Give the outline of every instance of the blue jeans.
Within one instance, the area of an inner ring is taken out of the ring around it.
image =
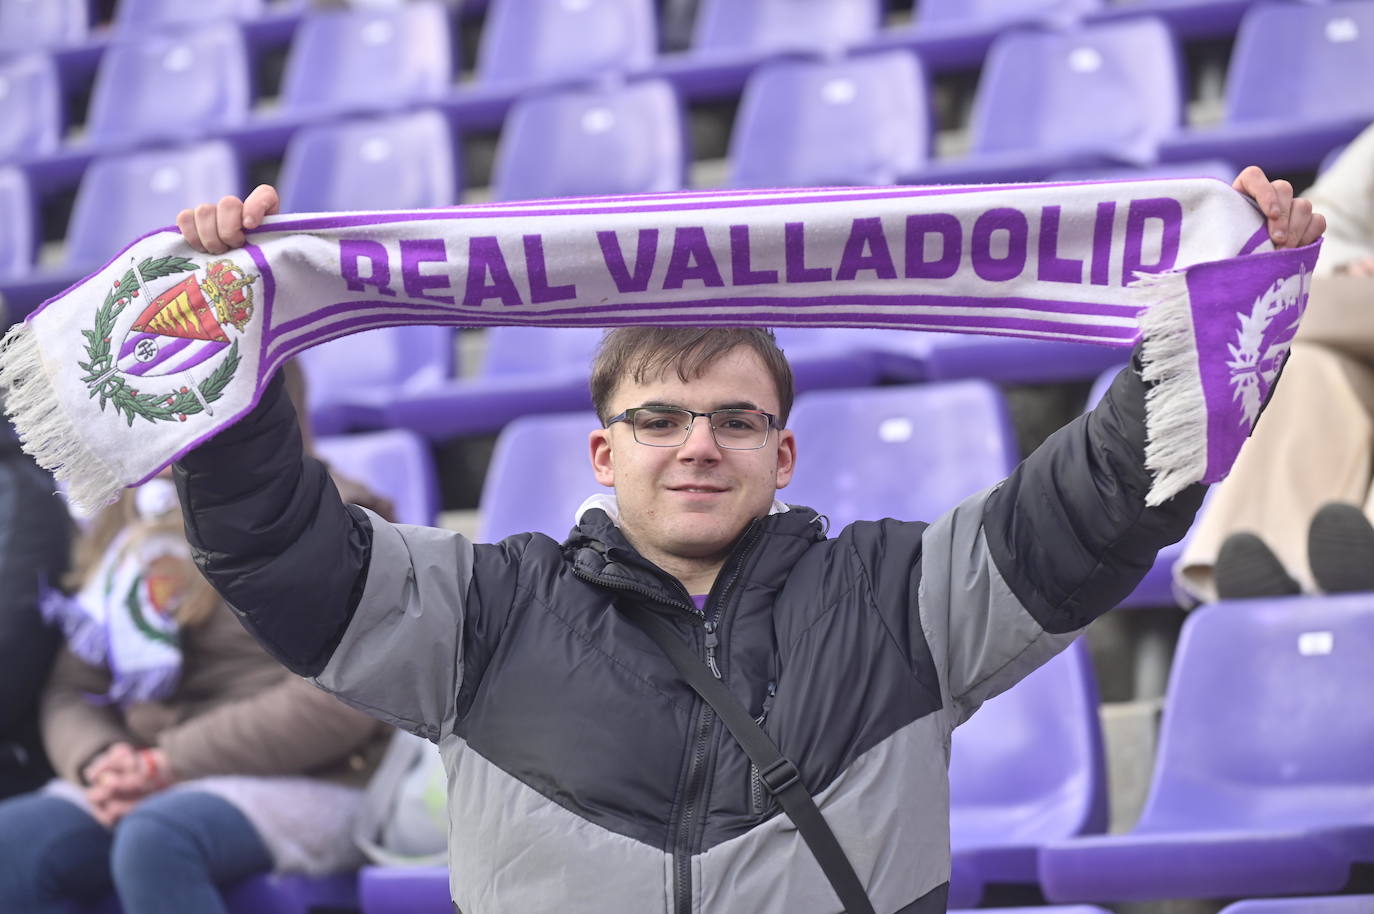
[[[230,803],[210,793],[179,791],[152,795],[122,819],[111,833],[73,804],[61,798],[31,793],[0,802],[0,911],[39,914],[67,914],[67,900],[92,903],[108,895],[112,887],[127,914],[219,914],[226,911],[215,884],[228,883],[271,869],[272,857],[250,822]]]

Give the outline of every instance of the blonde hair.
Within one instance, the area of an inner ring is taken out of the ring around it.
[[[64,578],[64,587],[73,593],[82,589],[96,572],[109,549],[113,547],[118,536],[127,530],[130,534],[119,547],[125,551],[134,548],[155,536],[174,536],[184,540],[185,530],[180,512],[170,512],[155,519],[146,519],[139,516],[135,503],[134,490],[124,489],[117,500],[98,513],[88,528],[76,541],[73,547],[71,569]],[[218,606],[221,599],[189,558],[177,557],[173,565],[177,578],[176,590],[181,597],[172,609],[172,617],[180,627],[195,627],[205,622]]]

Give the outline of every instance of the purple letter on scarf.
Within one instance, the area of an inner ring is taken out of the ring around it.
[[[663,289],[681,289],[687,280],[696,280],[709,287],[723,287],[724,283],[703,227],[677,227],[674,239],[674,246],[663,283]]]
[[[751,268],[751,254],[748,225],[731,225],[730,229],[732,280],[733,286],[744,286],[762,284],[777,284],[779,273],[775,270],[762,270],[756,271]]]
[[[512,306],[522,305],[522,301],[510,274],[496,236],[476,236],[469,239],[468,271],[465,294],[463,303],[465,307],[479,307],[487,298],[499,298],[503,305]],[[491,276],[491,282],[487,282],[488,272]]]
[[[448,304],[454,304],[454,296],[427,294],[427,289],[450,289],[450,283],[447,275],[426,275],[421,273],[420,264],[427,262],[447,262],[445,244],[442,239],[402,239],[400,243],[402,267],[403,288],[408,297],[425,299]]]
[[[1181,238],[1183,214],[1181,204],[1173,198],[1149,198],[1132,201],[1128,210],[1123,267],[1123,284],[1129,284],[1137,272],[1158,273],[1171,270],[1176,262]],[[1150,219],[1158,219],[1162,225],[1160,256],[1156,264],[1142,264],[1145,222]]]
[[[982,279],[989,281],[1004,281],[1012,279],[1019,275],[1025,267],[1028,241],[1028,223],[1023,213],[1016,209],[1001,207],[984,212],[975,222],[971,238],[971,254],[974,271]],[[991,239],[993,232],[1004,229],[1008,233],[1007,254],[1004,258],[994,258],[991,251]]]
[[[553,286],[548,285],[547,270],[541,235],[529,234],[522,237],[526,261],[526,269],[529,280],[532,303],[544,303],[575,299],[576,295],[575,283]]]
[[[355,292],[365,292],[367,285],[373,285],[380,295],[395,296],[396,292],[389,287],[390,275],[388,253],[384,245],[375,241],[361,240],[340,240],[341,274],[345,281],[348,289]],[[365,277],[360,274],[359,265],[362,258],[367,258],[371,263],[370,274]]]
[[[1058,253],[1059,228],[1061,211],[1061,206],[1047,206],[1042,209],[1038,255],[1039,267],[1038,280],[1077,284],[1082,282],[1083,260],[1059,258]]]
[[[655,263],[658,234],[658,229],[641,229],[639,233],[635,266],[632,273],[627,266],[615,231],[598,231],[597,236],[606,265],[620,293],[643,292],[647,289]]]
[[[808,268],[805,263],[805,228],[802,222],[787,222],[784,229],[786,281],[792,283],[815,282],[825,282],[831,279],[831,269],[827,267]]]
[[[852,280],[860,270],[872,270],[879,279],[896,279],[896,271],[879,217],[853,219],[850,235],[846,242],[835,278],[839,280]]]
[[[906,261],[905,276],[909,278],[932,279],[946,279],[954,276],[958,269],[962,255],[962,230],[959,220],[951,214],[934,213],[908,216],[906,222]],[[932,233],[938,233],[942,239],[941,255],[937,260],[929,261],[924,260],[925,237]]]

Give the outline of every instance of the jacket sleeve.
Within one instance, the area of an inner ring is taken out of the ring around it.
[[[137,740],[125,727],[121,716],[114,706],[95,705],[86,698],[91,694],[101,694],[109,690],[110,678],[107,670],[87,664],[64,647],[58,655],[42,698],[40,715],[44,745],[54,769],[62,778],[81,784],[81,769],[101,751],[117,741],[137,744]]]
[[[312,676],[324,667],[347,626],[366,579],[372,536],[370,521],[360,509],[345,507],[320,461],[305,456],[295,414],[280,373],[267,386],[256,408],[240,421],[182,458],[174,467],[189,542],[197,565],[247,628],[275,658],[299,675]]]
[[[224,774],[264,776],[304,774],[343,760],[374,738],[382,725],[299,678],[283,673],[281,682],[253,695],[215,708],[160,733],[157,743],[166,753],[170,767],[182,779]]]
[[[1152,481],[1144,465],[1146,387],[1135,364],[1120,371],[1106,396],[1093,409],[1055,433],[997,487],[970,498],[930,526],[923,535],[918,604],[921,627],[941,674],[941,688],[960,722],[987,699],[1009,687],[1070,643],[1084,626],[1128,596],[1152,565],[1159,549],[1184,537],[1203,498],[1204,486],[1193,486],[1159,507],[1147,508],[1144,499]]]
[[[294,411],[279,376],[272,381],[253,413],[183,458],[175,468],[188,537],[197,564],[246,627],[278,660],[355,708],[434,741],[455,721],[465,642],[486,632],[471,620],[477,603],[473,543],[451,531],[388,523],[366,509],[344,505],[320,462],[304,456]],[[493,574],[515,573],[518,560],[503,547],[482,546]]]

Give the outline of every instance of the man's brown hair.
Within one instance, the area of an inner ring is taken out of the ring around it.
[[[793,373],[771,330],[759,328],[713,328],[629,327],[607,331],[593,360],[590,388],[594,408],[603,423],[610,418],[610,398],[618,384],[627,379],[641,384],[674,370],[683,383],[697,378],[713,363],[737,347],[744,346],[758,354],[777,389],[780,406],[778,425],[785,426],[795,395]]]

